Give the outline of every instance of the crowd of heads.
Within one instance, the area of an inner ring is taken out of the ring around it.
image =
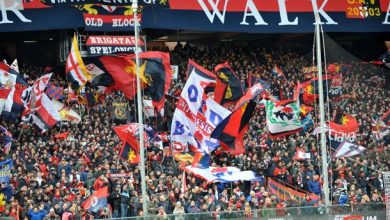
[[[113,120],[111,109],[113,100],[123,100],[121,93],[112,93],[103,103],[93,108],[88,108],[75,102],[66,103],[83,117],[79,124],[63,123],[42,134],[32,125],[20,123],[1,121],[1,125],[5,126],[13,135],[14,139],[11,150],[8,155],[2,155],[0,160],[13,159],[14,166],[11,172],[10,182],[1,184],[1,192],[9,195],[0,215],[30,219],[35,218],[59,219],[63,216],[92,216],[98,218],[143,216],[142,206],[144,201],[141,195],[141,179],[139,165],[131,164],[119,158],[121,143],[111,127],[127,122]],[[223,183],[209,183],[189,173],[186,174],[186,192],[181,192],[183,172],[180,165],[171,157],[169,144],[165,149],[151,143],[146,150],[146,177],[148,214],[163,216],[170,214],[199,213],[208,213],[200,219],[209,218],[260,215],[264,216],[287,215],[286,207],[309,206],[321,206],[322,202],[314,204],[308,196],[304,201],[282,200],[268,190],[266,183],[267,178],[271,177],[296,189],[316,194],[322,197],[321,162],[319,138],[310,134],[318,124],[318,110],[316,105],[313,113],[315,124],[305,132],[274,140],[270,140],[266,125],[266,115],[263,107],[259,103],[244,139],[245,154],[233,156],[218,148],[211,156],[211,163],[220,166],[235,166],[243,170],[253,170],[262,181]],[[347,204],[356,205],[370,203],[380,204],[383,200],[383,184],[381,172],[388,171],[390,166],[389,139],[377,140],[371,130],[372,116],[379,117],[390,107],[390,97],[389,86],[381,87],[368,84],[366,80],[375,75],[386,74],[383,69],[374,66],[353,62],[350,71],[344,76],[343,89],[345,94],[352,94],[351,98],[338,102],[330,100],[326,108],[329,118],[339,108],[357,119],[359,123],[359,130],[356,143],[367,148],[366,152],[353,158],[331,159],[329,170],[332,204]],[[281,90],[285,99],[292,97],[293,90],[298,80],[303,80],[302,67],[313,65],[311,57],[311,45],[295,44],[286,44],[269,46],[246,44],[224,44],[212,46],[195,46],[178,44],[171,52],[171,63],[179,66],[179,78],[173,81],[169,94],[178,97],[185,82],[185,72],[189,57],[207,69],[213,70],[216,65],[227,60],[240,78],[244,87],[249,73],[272,84],[270,93],[279,94]],[[93,192],[105,186],[109,187],[108,207],[102,209],[95,213],[83,209],[81,205]],[[176,103],[175,99],[167,98],[165,105],[165,115],[159,120],[150,117],[144,122],[163,132],[170,133],[169,129]],[[26,65],[22,67],[20,72],[28,75],[31,83],[43,70]],[[301,161],[293,160],[297,145],[303,148],[313,156]],[[54,73],[52,83],[61,86],[67,85],[62,71]],[[274,76],[270,73],[274,64],[282,68],[287,80],[283,80]],[[70,131],[70,136],[64,140],[52,138],[54,135],[65,131]],[[130,100],[131,114],[129,121],[135,122],[135,103]],[[126,178],[110,178],[110,174],[127,173]],[[323,209],[313,209],[313,212],[323,212]]]

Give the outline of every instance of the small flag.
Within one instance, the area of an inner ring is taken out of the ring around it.
[[[183,171],[182,180],[181,193],[184,194],[186,192],[187,188],[186,179],[186,175],[185,171]]]
[[[296,152],[294,158],[296,160],[300,160],[309,159],[311,158],[311,154],[309,153],[304,152],[302,149],[298,148],[296,148]]]
[[[338,147],[333,155],[333,158],[349,157],[357,155],[362,153],[362,152],[366,150],[367,149],[363,147],[346,141],[343,141]]]
[[[53,137],[57,139],[61,139],[65,140],[68,136],[70,133],[70,131],[68,131],[58,134],[57,134]]]

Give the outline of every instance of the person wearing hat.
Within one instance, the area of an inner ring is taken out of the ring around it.
[[[175,216],[175,220],[184,220],[184,216],[185,212],[184,207],[183,207],[181,202],[179,200],[177,203],[176,201],[175,209],[174,207],[173,213]]]

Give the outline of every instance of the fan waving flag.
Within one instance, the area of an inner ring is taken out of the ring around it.
[[[214,94],[214,98],[216,102],[222,105],[227,105],[239,99],[243,96],[244,92],[239,78],[228,64],[226,61],[225,63],[217,65],[215,68],[215,72],[217,76],[217,80],[215,89]]]
[[[301,121],[300,123],[299,116],[300,112],[299,103],[293,101],[288,103],[284,105],[280,105],[280,104],[271,100],[266,100],[266,120],[268,129],[270,133],[270,138],[276,138],[281,136],[285,136],[293,134],[301,130],[302,128]]]
[[[94,192],[82,205],[83,208],[87,210],[89,210],[93,212],[98,212],[99,210],[100,209],[106,206],[107,206],[108,188],[108,186],[106,186]]]
[[[91,80],[91,76],[86,67],[81,57],[80,50],[79,52],[79,47],[76,36],[74,36],[72,41],[72,45],[66,64],[66,77],[69,82],[70,82],[71,86],[76,92],[78,94],[80,93],[80,89],[86,85],[87,81]]]
[[[366,148],[354,144],[347,141],[343,141],[337,148],[335,152],[332,157],[335,158],[349,157],[360,154],[366,150]]]

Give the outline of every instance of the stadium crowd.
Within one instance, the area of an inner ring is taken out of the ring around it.
[[[32,126],[14,122],[0,121],[13,135],[14,139],[10,153],[1,155],[0,162],[9,157],[13,159],[14,165],[9,183],[2,183],[0,188],[6,202],[1,203],[1,215],[21,219],[41,220],[46,219],[83,219],[139,216],[143,216],[139,168],[120,159],[118,155],[121,144],[112,127],[121,123],[112,119],[111,107],[113,100],[119,100],[123,97],[118,93],[108,96],[104,103],[90,109],[76,103],[68,103],[74,109],[78,109],[82,116],[82,121],[78,124],[63,123],[51,129],[47,133],[41,134]],[[321,160],[318,137],[310,135],[318,123],[318,114],[314,111],[314,126],[300,133],[276,140],[268,139],[264,107],[259,104],[251,121],[244,143],[246,154],[233,156],[218,148],[212,155],[212,163],[221,166],[235,166],[243,170],[253,170],[263,180],[255,182],[216,183],[208,184],[187,172],[186,177],[186,192],[181,194],[182,174],[179,164],[171,156],[168,145],[164,149],[152,144],[146,150],[146,180],[148,196],[148,210],[149,214],[167,218],[167,214],[177,214],[176,219],[185,219],[181,214],[209,212],[197,219],[233,218],[242,215],[248,218],[258,215],[265,217],[293,214],[298,209],[286,209],[286,207],[317,206],[304,211],[310,214],[324,214],[322,203],[316,204],[308,198],[300,203],[282,200],[270,192],[265,183],[268,176],[297,189],[321,195]],[[376,74],[383,75],[383,70],[375,66],[353,62],[350,70],[344,77],[343,87],[344,93],[351,95],[340,101],[331,100],[326,109],[330,116],[339,108],[358,119],[360,126],[356,143],[368,148],[363,154],[350,158],[332,159],[329,169],[333,204],[348,204],[359,209],[359,204],[371,203],[371,208],[380,208],[383,200],[383,185],[381,171],[390,171],[389,139],[377,140],[371,130],[372,117],[380,117],[390,106],[389,83],[382,87],[370,84],[365,81]],[[205,47],[193,47],[188,44],[183,46],[179,44],[171,52],[171,63],[179,66],[179,79],[172,82],[170,95],[178,97],[185,82],[184,78],[188,59],[193,59],[201,65],[211,70],[218,64],[228,60],[246,88],[247,75],[252,74],[257,78],[268,81],[274,95],[284,99],[291,98],[295,84],[299,80],[303,80],[302,67],[312,66],[310,48],[305,48],[300,45],[284,45],[268,47],[224,45]],[[105,186],[109,186],[108,207],[103,208],[96,213],[84,210],[81,205],[92,193]],[[166,99],[164,117],[156,122],[155,118],[149,118],[145,122],[157,127],[160,131],[169,133],[170,125],[175,107],[175,99]],[[312,154],[312,158],[299,161],[293,159],[297,145],[301,146]],[[29,79],[35,79],[42,69],[23,66],[20,72],[29,75]],[[67,86],[62,71],[54,72],[52,83],[61,86]],[[282,80],[269,73],[275,64],[282,68],[287,80]],[[52,136],[65,131],[70,131],[70,135],[66,140],[56,139]],[[126,178],[110,178],[110,174],[127,173]],[[136,111],[132,110],[133,117]]]

